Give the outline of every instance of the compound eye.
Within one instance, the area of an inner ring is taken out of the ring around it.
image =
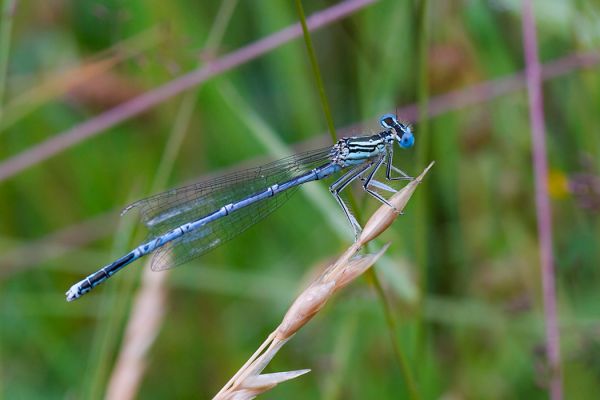
[[[409,135],[404,135],[401,140],[400,143],[401,147],[405,148],[409,148],[413,146],[415,140],[413,135],[411,134]]]

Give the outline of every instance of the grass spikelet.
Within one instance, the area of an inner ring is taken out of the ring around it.
[[[388,201],[395,208],[385,207],[380,207],[370,218],[367,222],[357,242],[361,247],[374,239],[389,227],[406,206],[410,198],[424,177],[435,162],[431,162],[420,175],[408,183],[404,188],[393,195]]]
[[[335,292],[347,285],[370,268],[385,252],[389,246],[388,244],[375,254],[357,255],[360,250],[369,242],[385,231],[402,212],[416,188],[433,165],[433,161],[421,174],[389,199],[394,208],[384,204],[371,216],[358,240],[352,245],[296,298],[284,316],[281,323],[268,337],[250,358],[219,392],[213,399],[250,399],[267,391],[279,383],[295,378],[310,370],[303,370],[266,374],[260,374],[276,354],[286,343],[322,309]]]
[[[246,379],[237,391],[229,393],[219,398],[230,400],[247,400],[255,398],[258,395],[274,387],[278,384],[285,381],[293,379],[310,371],[309,369],[304,369],[302,370],[274,373],[251,376]]]

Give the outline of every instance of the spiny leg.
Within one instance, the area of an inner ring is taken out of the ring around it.
[[[346,216],[354,230],[355,235],[355,239],[357,239],[362,229],[356,219],[352,214],[347,206],[339,194],[346,187],[354,180],[372,166],[374,162],[367,162],[352,169],[341,177],[330,186],[330,191],[338,203],[342,208]]]
[[[388,181],[405,180],[413,180],[414,178],[409,176],[403,171],[395,167],[392,162],[393,153],[393,149],[387,149],[386,157],[383,160],[383,162],[386,166],[386,178]],[[369,181],[369,186],[384,190],[396,194],[397,190],[375,179],[372,175]],[[396,177],[391,177],[391,172],[392,170],[400,174],[400,176]],[[361,177],[361,180],[364,182],[369,178]],[[376,167],[379,168],[379,165]]]
[[[385,162],[387,166],[386,171],[386,179],[391,181],[396,180],[412,180],[414,179],[401,170],[393,166],[393,147],[387,147],[387,156]],[[393,170],[402,176],[392,177],[391,174],[392,169]]]
[[[365,191],[377,199],[384,204],[390,207],[395,210],[395,207],[390,204],[385,198],[375,191],[368,187],[374,182],[373,178],[374,176],[385,160],[385,155],[378,160],[376,162],[366,178],[363,187]]]

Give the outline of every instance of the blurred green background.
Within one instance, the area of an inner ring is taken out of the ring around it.
[[[376,131],[379,115],[399,109],[412,121],[419,115],[409,105],[429,99],[433,118],[415,122],[416,148],[396,153],[396,165],[414,176],[432,159],[437,162],[403,215],[379,241],[392,243],[384,261],[374,266],[398,325],[393,338],[405,355],[422,399],[473,399],[547,398],[548,371],[544,355],[544,334],[527,94],[521,81],[512,78],[524,69],[519,0],[432,1],[421,25],[418,1],[382,0],[311,34],[338,135],[348,136]],[[291,152],[331,145],[304,41],[300,37],[229,71],[0,182],[0,397],[12,399],[103,397],[116,360],[144,265],[140,261],[77,302],[66,304],[63,293],[69,286],[139,243],[146,233],[133,215],[118,219],[118,211],[133,200],[213,174],[259,164]],[[205,63],[299,21],[293,1],[72,1],[16,2],[4,0],[0,49],[6,56],[0,119],[0,163]],[[350,230],[340,236],[338,225],[346,223],[323,183],[312,183],[262,223],[205,256],[169,273],[167,312],[149,352],[138,398],[206,398],[215,394],[277,324],[294,297],[316,271],[351,243]],[[572,67],[544,82],[544,89],[564,385],[566,398],[594,399],[600,391],[600,175],[600,72],[594,62],[583,69],[574,54],[594,52],[600,44],[600,6],[596,1],[536,1],[536,18],[542,64],[567,59]],[[324,399],[406,398],[407,392],[390,340],[382,302],[369,279],[360,279],[342,292],[276,356],[269,371],[311,368],[311,373],[274,389],[262,398]],[[439,96],[482,83],[505,93],[493,97],[488,93],[467,105]],[[379,205],[356,186],[354,192],[360,215],[366,217]],[[334,1],[304,0],[306,15],[334,6]]]

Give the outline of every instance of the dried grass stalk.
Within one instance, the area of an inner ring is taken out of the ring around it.
[[[105,399],[134,399],[138,392],[138,388],[145,371],[147,362],[147,354],[157,335],[164,319],[166,306],[166,294],[164,282],[169,274],[152,273],[147,264],[142,279],[141,290],[136,297],[131,312],[131,317],[128,321],[123,342],[116,363],[109,380]]]
[[[275,355],[292,337],[296,332],[310,321],[314,315],[320,311],[335,292],[344,287],[371,267],[387,249],[389,245],[385,245],[379,252],[362,256],[357,254],[364,246],[385,231],[402,212],[416,188],[433,165],[433,161],[420,175],[391,197],[389,201],[394,208],[383,205],[373,214],[366,224],[358,240],[351,246],[331,265],[298,296],[286,313],[278,327],[274,330],[250,358],[216,395],[213,400],[236,399],[252,399],[280,383],[294,378],[310,371],[303,370],[266,374],[260,374]]]

